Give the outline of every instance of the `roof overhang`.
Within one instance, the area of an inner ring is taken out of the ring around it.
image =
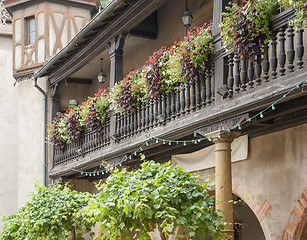
[[[114,0],[100,12],[96,14],[92,20],[72,39],[70,43],[51,59],[32,76],[35,78],[48,76],[51,84],[55,84],[65,79],[75,73],[104,51],[106,49],[110,39],[124,32],[128,32],[157,10],[167,0]]]

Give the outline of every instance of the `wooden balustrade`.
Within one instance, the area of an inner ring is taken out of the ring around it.
[[[54,165],[57,165],[65,163],[69,161],[85,155],[91,152],[96,151],[110,144],[110,121],[108,118],[101,132],[99,133],[93,133],[89,131],[82,133],[78,141],[67,144],[62,147],[54,147]]]
[[[265,83],[276,80],[279,77],[283,77],[303,68],[304,64],[304,29],[296,32],[293,27],[288,25],[288,18],[285,17],[283,23],[279,21],[277,27],[273,28],[273,33],[269,43],[264,45],[261,54],[251,56],[247,59],[242,56],[230,54],[228,56],[228,75],[227,82],[231,98],[233,91],[236,95],[241,92],[249,91],[253,88]]]
[[[101,149],[110,144],[110,135],[116,135],[116,140],[115,144],[119,144],[129,138],[138,136],[159,126],[164,124],[168,124],[182,117],[187,117],[197,111],[201,111],[211,105],[215,103],[215,98],[217,83],[221,84],[215,77],[214,62],[214,58],[202,75],[197,81],[185,83],[176,84],[175,89],[168,93],[143,103],[133,112],[122,114],[115,114],[113,126],[114,132],[110,133],[110,120],[108,120],[101,133],[97,134],[85,132],[78,141],[68,144],[62,149],[55,148],[54,153],[54,165],[58,165],[69,161]],[[295,72],[300,70],[306,66],[305,48],[306,40],[304,42],[304,36],[305,30],[296,31],[293,27],[287,25],[288,18],[284,17],[284,24],[280,20],[273,28],[273,33],[269,43],[265,44],[261,52],[248,58],[244,58],[236,54],[229,53],[227,57],[227,84],[230,92],[229,97],[245,92],[252,91],[262,84],[271,84],[285,76],[289,76]]]

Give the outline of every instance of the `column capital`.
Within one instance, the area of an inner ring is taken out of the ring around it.
[[[223,130],[220,130],[207,134],[206,135],[207,138],[212,140],[212,142],[217,143],[231,143],[234,139],[239,137],[241,134],[241,132],[233,130],[229,132],[227,130],[226,132]]]
[[[123,33],[119,35],[112,38],[108,44],[108,50],[110,55],[115,54],[122,54],[126,36],[127,36],[127,33]]]

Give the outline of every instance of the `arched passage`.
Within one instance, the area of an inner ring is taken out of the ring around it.
[[[288,225],[286,229],[283,234],[282,240],[307,240],[307,188],[302,194],[295,207],[290,217]]]
[[[271,240],[271,236],[266,221],[266,216],[271,212],[272,208],[269,202],[265,199],[261,202],[258,201],[255,197],[250,190],[249,190],[237,180],[233,179],[232,187],[233,189],[233,194],[234,194],[243,200],[246,205],[245,214],[245,218],[249,218],[248,222],[253,221],[249,224],[251,224],[255,223],[256,224],[254,220],[256,220],[257,224],[261,227],[261,232],[263,232],[264,237],[263,239],[267,240]],[[243,240],[247,239],[250,240],[253,238],[244,238],[239,240]],[[259,232],[258,226],[254,229],[258,229],[257,232]],[[235,205],[234,211],[236,211],[236,207]],[[255,217],[256,219],[252,219]]]

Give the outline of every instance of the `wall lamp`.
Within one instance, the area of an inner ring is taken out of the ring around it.
[[[218,88],[217,93],[223,97],[223,99],[227,98],[230,94],[228,86],[225,84],[223,85],[222,86]]]
[[[98,74],[97,76],[98,80],[98,82],[102,84],[106,82],[106,77],[107,77],[105,73],[103,72],[102,65],[103,58],[100,59],[101,63],[101,70]]]
[[[183,23],[183,24],[186,28],[187,29],[191,26],[193,17],[191,13],[188,9],[188,5],[187,0],[185,0],[185,9],[186,9],[183,13],[182,18],[181,16]]]

